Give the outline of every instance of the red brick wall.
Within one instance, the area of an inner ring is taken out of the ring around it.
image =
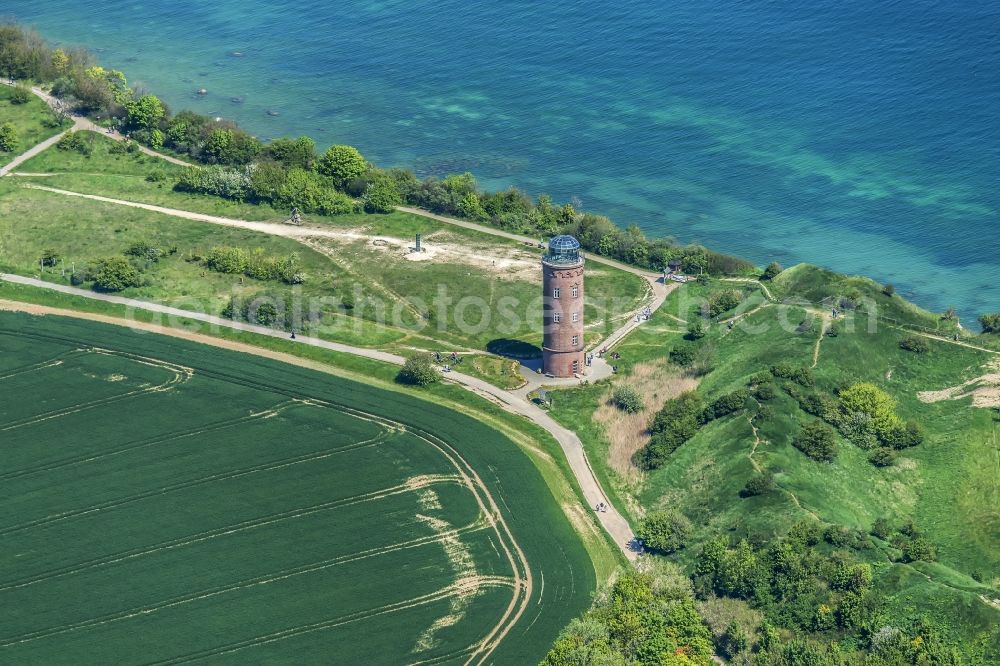
[[[584,338],[584,268],[582,263],[571,267],[552,265],[542,262],[543,282],[543,372],[560,377],[568,377],[573,375],[572,365],[574,360],[578,362],[578,372],[583,372],[585,365]],[[558,298],[554,297],[554,289],[559,287],[560,293]],[[572,290],[575,285],[578,289],[577,295],[574,299]],[[578,314],[578,320],[574,323],[572,316],[574,312]],[[572,337],[577,335],[577,344],[573,344]],[[557,312],[560,320],[555,322]]]

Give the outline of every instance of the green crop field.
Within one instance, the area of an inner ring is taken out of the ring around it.
[[[595,585],[593,568],[581,543],[532,464],[512,442],[479,422],[415,398],[259,358],[84,321],[3,313],[0,317],[0,433],[5,463],[0,472],[5,500],[0,509],[0,658],[6,663],[52,663],[70,654],[83,661],[176,663],[202,660],[364,663],[537,663],[561,627],[588,604]]]

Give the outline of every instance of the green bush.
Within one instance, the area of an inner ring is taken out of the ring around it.
[[[778,364],[772,366],[770,370],[773,377],[780,379],[787,379],[805,387],[813,386],[815,382],[812,372],[808,367],[802,366],[793,366],[789,364]]]
[[[165,253],[160,249],[145,241],[137,241],[128,247],[123,253],[124,255],[146,260],[152,262],[158,261]]]
[[[801,427],[793,441],[794,446],[812,459],[820,461],[832,461],[836,456],[836,434],[830,427],[819,421],[813,421]]]
[[[696,340],[700,339],[706,335],[706,331],[705,326],[701,319],[693,319],[688,325],[687,330],[686,339],[691,340]]]
[[[925,337],[915,335],[911,335],[901,339],[899,343],[900,348],[909,351],[922,354],[927,352],[931,349],[929,343]]]
[[[108,292],[118,292],[130,287],[135,287],[141,284],[141,272],[127,260],[121,257],[110,257],[99,261],[94,278],[94,285],[97,290]]]
[[[779,263],[775,262],[771,262],[765,269],[761,276],[760,280],[771,280],[775,278],[783,270]]]
[[[341,145],[334,145],[329,148],[320,159],[316,169],[322,174],[331,178],[335,187],[344,191],[353,180],[362,177],[368,169],[367,162],[357,149],[351,146]]]
[[[738,411],[744,408],[750,396],[749,390],[742,388],[722,396],[713,401],[700,415],[700,419],[703,424],[714,419],[720,418]]]
[[[401,383],[418,386],[427,386],[440,381],[441,376],[436,367],[432,364],[431,357],[427,354],[413,354],[408,357],[404,364],[397,374],[397,381]]]
[[[362,199],[365,211],[371,213],[392,213],[397,206],[402,204],[402,199],[395,180],[385,172],[377,171],[369,180]]]
[[[647,445],[637,453],[636,461],[639,466],[649,470],[658,468],[666,462],[668,455],[697,433],[699,426],[699,418],[705,407],[704,402],[700,395],[693,391],[687,391],[668,401],[664,405],[654,416],[650,425],[651,438]]]
[[[742,302],[744,295],[742,291],[735,289],[729,289],[713,293],[709,298],[707,306],[707,315],[715,317],[736,307]]]
[[[978,319],[984,333],[996,334],[1000,332],[1000,313],[990,313],[981,315]]]
[[[0,126],[0,152],[14,152],[18,150],[19,145],[19,141],[16,130],[11,123],[2,123]]]
[[[647,550],[660,554],[669,554],[681,549],[685,546],[692,530],[690,521],[678,512],[658,511],[647,514],[640,522],[637,532],[637,536]]]
[[[777,397],[778,393],[777,387],[774,383],[768,382],[757,385],[753,390],[754,397],[761,401],[769,401]]]
[[[642,410],[644,405],[642,397],[639,392],[634,386],[628,385],[620,385],[613,389],[611,402],[619,409],[627,413],[636,413]]]
[[[670,361],[675,364],[682,367],[690,367],[695,363],[696,357],[696,350],[695,346],[682,344],[672,349],[669,354]]]
[[[868,461],[872,464],[878,467],[886,467],[891,466],[894,464],[896,456],[896,452],[892,449],[885,447],[879,447],[871,452],[868,457]]]
[[[762,495],[767,493],[774,489],[775,485],[774,479],[772,475],[767,473],[759,473],[751,477],[740,492],[740,496],[745,498]]]
[[[76,152],[88,158],[92,153],[92,139],[88,137],[82,132],[71,131],[66,134],[57,142],[56,147],[59,150]]]
[[[23,84],[17,84],[14,88],[11,95],[10,102],[15,105],[20,105],[28,103],[33,96],[32,92],[28,86]]]
[[[218,272],[229,274],[242,274],[246,272],[250,265],[250,255],[246,250],[236,247],[221,246],[212,248],[206,260],[206,264],[209,268]]]

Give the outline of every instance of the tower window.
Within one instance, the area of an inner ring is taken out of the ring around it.
[[[572,286],[571,289],[571,295],[574,299],[579,297],[579,287],[577,286]]]
[[[576,322],[579,321],[579,314],[578,312],[574,312],[571,314],[571,318],[572,322]]]
[[[553,287],[553,298],[557,299],[560,298],[560,289],[559,287],[555,287],[554,289]]]
[[[573,336],[572,337],[571,343],[574,347],[575,346],[577,345],[579,341],[579,337],[575,335]]]
[[[556,312],[554,313],[553,314],[553,322],[558,323],[561,321],[561,314],[560,312]]]

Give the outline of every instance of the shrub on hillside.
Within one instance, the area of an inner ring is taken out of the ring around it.
[[[700,419],[702,423],[706,423],[714,419],[718,419],[743,409],[750,396],[749,390],[742,388],[722,396],[713,401],[700,415]]]
[[[390,213],[394,211],[395,207],[403,203],[396,182],[386,173],[377,170],[369,180],[362,198],[365,211],[371,213]]]
[[[707,316],[715,317],[736,307],[742,302],[744,295],[742,291],[735,289],[726,289],[712,294],[709,298],[707,305]]]
[[[1000,313],[990,313],[981,315],[978,319],[984,333],[996,334],[1000,332]]]
[[[871,417],[872,427],[880,440],[887,441],[903,424],[895,412],[896,402],[884,391],[870,382],[860,382],[840,392],[840,401],[844,412],[849,416],[856,413],[866,414]]]
[[[250,263],[250,256],[248,252],[242,248],[222,246],[212,248],[206,260],[206,264],[209,268],[218,272],[229,274],[243,274],[248,270]]]
[[[431,358],[428,354],[419,353],[409,356],[397,375],[397,381],[401,383],[418,386],[427,386],[440,381],[441,376],[437,369],[432,363]]]
[[[317,173],[295,168],[288,171],[273,203],[287,208],[298,207],[302,212],[326,215],[334,215],[350,213],[356,209],[352,199],[346,195],[335,190],[327,180]]]
[[[691,522],[679,512],[657,511],[648,514],[641,520],[637,532],[637,536],[647,550],[660,554],[670,554],[684,548],[692,530]]]
[[[929,351],[930,347],[929,342],[923,336],[912,335],[903,338],[900,340],[899,345],[902,349],[916,353],[925,353]]]
[[[94,277],[94,286],[98,291],[114,292],[121,291],[127,288],[139,286],[141,282],[141,272],[127,260],[121,257],[110,257],[99,261]]]
[[[19,144],[19,140],[15,129],[11,123],[2,123],[0,126],[0,152],[14,152],[18,150]]]
[[[739,494],[744,498],[762,495],[767,493],[774,489],[775,485],[773,476],[768,473],[759,473],[751,477]]]
[[[793,366],[789,364],[777,364],[770,367],[770,371],[774,378],[783,379],[787,379],[805,387],[812,386],[815,382],[814,378],[810,369],[804,366]]]
[[[64,135],[56,144],[56,149],[71,152],[76,152],[88,158],[92,153],[92,141],[82,132],[71,131]]]
[[[361,177],[368,169],[367,162],[357,149],[351,146],[341,145],[334,145],[327,149],[317,164],[317,170],[322,174],[331,178],[335,187],[344,191],[353,180]]]
[[[251,185],[253,169],[246,167],[237,169],[215,165],[211,166],[185,169],[180,175],[175,190],[213,195],[238,201],[245,201],[252,192]]]
[[[675,364],[682,367],[689,367],[694,364],[696,357],[696,349],[694,345],[684,344],[680,344],[672,349],[669,354],[670,361]]]
[[[694,319],[688,324],[687,331],[685,338],[692,341],[700,339],[705,336],[706,332],[704,323],[699,319]]]
[[[10,100],[12,104],[17,105],[26,104],[32,98],[33,94],[29,87],[23,84],[17,84],[14,88],[11,94]]]
[[[868,461],[875,466],[880,467],[886,467],[891,466],[894,464],[896,456],[896,452],[892,449],[885,447],[879,447],[871,452],[868,457]]]
[[[771,382],[758,384],[753,390],[753,394],[755,398],[761,401],[769,401],[778,396],[778,390],[775,384]]]
[[[163,250],[153,246],[145,241],[137,241],[128,247],[122,254],[151,262],[156,262],[165,254]]]
[[[890,283],[885,283],[882,288],[882,293],[887,296],[890,297],[894,296],[895,292],[895,287]]]
[[[668,401],[654,416],[650,425],[651,438],[647,445],[637,453],[636,461],[639,466],[648,470],[655,469],[663,465],[667,460],[669,455],[698,431],[700,416],[705,407],[704,402],[700,395],[693,391],[687,391]]]
[[[809,457],[819,461],[832,461],[836,456],[836,434],[830,427],[819,421],[813,421],[801,427],[799,431],[793,439],[793,445]]]
[[[760,280],[771,280],[775,278],[783,270],[779,263],[775,262],[771,262],[765,269],[761,276]]]
[[[640,411],[644,406],[641,394],[634,386],[628,385],[621,385],[614,388],[612,394],[612,403],[621,410],[627,413],[635,413]]]

